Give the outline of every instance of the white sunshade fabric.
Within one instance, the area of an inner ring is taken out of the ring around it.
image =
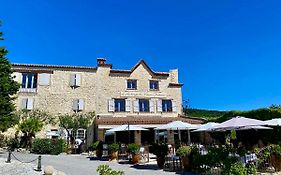
[[[260,129],[265,130],[269,130],[273,129],[273,128],[262,126],[247,126],[243,127],[236,130],[248,130],[252,129],[257,130],[262,130]]]
[[[273,119],[265,121],[266,125],[271,126],[281,126],[281,118],[276,118],[274,119]]]
[[[199,128],[193,131],[190,132],[197,132],[208,131],[212,128],[220,124],[218,123],[213,122],[209,122],[207,123],[202,125],[198,127]]]
[[[252,119],[240,116],[237,116],[218,125],[211,128],[209,129],[212,131],[218,131],[231,130],[235,129],[236,130],[244,127],[251,126],[259,126],[266,125],[266,122],[260,120]]]
[[[47,132],[46,136],[57,136],[57,137],[61,135],[56,131],[50,131],[48,132]]]
[[[171,122],[165,125],[160,126],[154,129],[157,130],[185,130],[196,129],[199,127],[196,125],[180,121],[174,121],[172,122]]]
[[[107,133],[110,132],[124,131],[128,131],[141,130],[145,130],[143,131],[147,130],[149,130],[135,125],[121,125],[119,126],[118,126],[114,128],[110,129],[106,131]]]

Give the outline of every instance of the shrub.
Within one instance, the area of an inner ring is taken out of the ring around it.
[[[110,165],[99,165],[96,171],[100,174],[98,175],[124,175],[124,172],[122,171],[117,171],[113,170],[108,166]]]
[[[160,156],[164,156],[168,154],[168,145],[164,143],[159,143],[161,144],[153,144],[152,147],[151,145],[149,149],[151,153],[152,153],[158,157]]]
[[[139,153],[140,147],[140,145],[133,143],[129,144],[128,145],[128,151],[131,153],[135,154]]]
[[[92,144],[92,149],[95,150],[97,149],[100,142],[101,141],[97,141]]]
[[[35,139],[32,146],[31,152],[39,154],[51,154],[56,155],[61,153],[64,152],[64,151],[66,147],[65,141],[62,139]]]
[[[18,139],[16,138],[11,138],[7,140],[7,147],[8,145],[9,149],[14,150],[15,148],[19,148],[19,146],[20,144]]]
[[[243,164],[241,164],[243,163],[239,161],[239,162],[234,163],[230,168],[229,173],[227,174],[232,175],[247,175],[247,171]]]
[[[188,156],[191,152],[191,147],[189,146],[182,146],[178,148],[176,152],[177,155],[181,157]]]
[[[119,150],[119,144],[115,143],[113,143],[109,145],[108,148],[110,152],[115,152]]]

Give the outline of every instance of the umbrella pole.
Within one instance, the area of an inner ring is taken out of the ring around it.
[[[189,128],[187,131],[188,133],[188,145],[190,145],[191,141],[190,132]]]
[[[131,140],[130,142],[131,139],[130,138],[130,129],[129,128],[130,126],[128,121],[128,140],[130,144]]]

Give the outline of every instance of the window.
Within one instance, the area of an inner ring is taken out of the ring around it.
[[[137,80],[127,80],[127,89],[137,89]]]
[[[77,87],[81,86],[81,74],[73,74],[71,75],[70,86],[73,87]]]
[[[76,111],[82,111],[84,108],[84,100],[82,99],[77,99],[73,101],[73,110]]]
[[[25,98],[23,99],[22,100],[21,105],[21,109],[32,110],[33,108],[33,100],[34,102],[33,98]]]
[[[22,88],[31,88],[33,89],[37,87],[37,74],[33,73],[23,73],[22,76]]]
[[[162,111],[165,112],[172,112],[173,110],[172,101],[170,100],[162,100]]]
[[[75,133],[72,129],[71,133],[72,135],[75,139],[81,139],[82,141],[85,140],[86,136],[86,129],[78,129]]]
[[[125,99],[114,99],[114,107],[115,107],[114,111],[117,112],[125,112]]]
[[[158,90],[159,88],[159,82],[158,81],[150,80],[149,84],[150,88],[150,90]]]
[[[149,108],[150,108],[149,104],[149,100],[144,99],[140,99],[139,102],[139,112],[149,112],[150,111]]]

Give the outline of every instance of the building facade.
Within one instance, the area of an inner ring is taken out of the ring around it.
[[[22,84],[19,91],[17,100],[15,102],[18,110],[23,109],[31,110],[38,109],[46,111],[53,115],[80,112],[90,112],[95,111],[96,115],[96,119],[92,126],[88,131],[87,137],[88,143],[92,143],[94,139],[104,140],[106,136],[106,130],[115,126],[122,124],[133,124],[142,126],[148,128],[152,128],[170,121],[179,119],[193,123],[200,123],[200,121],[185,118],[181,118],[182,112],[182,96],[181,89],[182,85],[178,80],[178,70],[174,69],[167,72],[154,72],[142,59],[129,70],[121,70],[113,69],[111,64],[107,64],[105,59],[97,58],[97,67],[69,66],[47,65],[23,64],[12,64],[14,72],[15,80]],[[135,131],[134,138],[135,142],[142,142],[141,137],[141,133]],[[45,130],[56,130],[58,126],[46,126]],[[79,131],[78,135],[82,135],[83,131]]]

